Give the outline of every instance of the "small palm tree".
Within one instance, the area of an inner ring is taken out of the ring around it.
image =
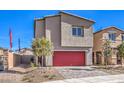
[[[48,56],[52,55],[53,53],[53,45],[50,41],[43,37],[44,38],[38,38],[34,39],[32,43],[32,47],[34,54],[36,57],[36,64],[38,64],[38,57],[42,57],[41,66],[45,66],[45,57]]]
[[[40,50],[39,50],[41,46],[40,41],[40,40],[41,39],[37,38],[33,40],[32,45],[33,52],[36,57],[36,65],[38,65],[38,59],[41,55]]]
[[[109,57],[111,57],[112,51],[111,45],[111,41],[106,39],[103,45],[103,54],[105,61],[105,65],[107,66],[109,62]]]
[[[124,42],[121,43],[123,44],[121,44],[117,47],[118,53],[119,57],[120,55],[121,61],[121,65],[122,65],[124,57]]]

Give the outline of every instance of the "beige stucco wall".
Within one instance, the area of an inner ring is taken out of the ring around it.
[[[0,55],[3,55],[4,54],[2,49],[0,49]]]
[[[91,23],[90,22],[79,18],[64,14],[61,14],[61,46],[74,47],[93,47],[93,30],[91,26]],[[72,33],[72,26],[82,26],[80,27],[84,28],[84,36],[80,37],[73,36]]]
[[[20,55],[14,53],[8,52],[8,69],[19,65],[21,63],[20,56]]]
[[[103,32],[98,32],[100,33],[94,34],[93,41],[93,49],[94,53],[96,51],[102,51],[102,50],[103,41],[102,43],[103,39],[102,35],[103,37]]]
[[[36,38],[40,38],[44,36],[45,34],[45,29],[44,20],[37,20],[39,21],[35,21],[35,36]]]
[[[46,37],[52,41],[54,45],[54,49],[57,50],[82,50],[83,47],[84,49],[84,50],[88,48],[93,47],[93,28],[91,27],[91,23],[86,21],[87,20],[82,20],[78,18],[70,16],[63,14],[62,13],[60,18],[60,16],[50,17],[45,18],[45,20],[36,21],[35,34],[36,37],[38,38],[44,36],[44,33]],[[80,26],[84,26],[84,37],[76,37],[72,36],[72,34],[71,29],[72,25]]]
[[[85,29],[84,33],[84,37],[75,37],[71,36],[71,34],[70,30],[65,29],[66,27],[66,25],[64,25],[64,28],[60,23],[61,17],[59,16],[55,17],[50,17],[45,19],[46,36],[46,37],[51,38],[52,43],[53,41],[54,49],[57,50],[84,50],[88,49],[88,48],[93,46],[93,36],[92,27],[86,28]],[[61,42],[65,43],[63,42],[65,42],[66,45],[62,46],[64,45],[61,45]],[[65,33],[60,33],[63,32]],[[66,30],[66,34],[65,32]],[[63,38],[61,38],[62,36]],[[64,38],[64,40],[62,39]],[[50,34],[47,34],[48,33]]]
[[[117,29],[113,28],[107,28],[109,29],[105,29],[104,31],[99,32],[95,34],[94,33],[94,37],[93,44],[94,42],[93,51],[98,51],[102,50],[102,44],[103,46],[105,39],[104,41],[105,37],[108,37],[108,32],[111,31],[116,31],[116,41],[115,42],[111,42],[111,46],[114,48],[118,48],[116,47],[122,43],[121,33],[123,33],[123,32]]]
[[[122,33],[124,32],[120,30],[113,27],[111,27],[107,29],[102,30],[104,31],[98,32],[95,34],[94,33],[94,37],[92,38],[94,38],[93,43],[94,44],[93,49],[94,54],[95,52],[94,57],[94,61],[96,61],[96,52],[98,51],[102,51],[102,48],[105,41],[105,38],[108,38],[109,33],[108,35],[109,31],[116,31],[116,41],[115,42],[111,42],[111,47],[114,48],[118,48],[116,47],[122,43],[122,39],[121,34]],[[112,55],[110,59],[110,63],[112,64],[116,64],[117,62],[117,55],[115,52],[114,54],[112,50]],[[105,61],[104,60],[104,58],[102,58],[102,61]],[[103,63],[105,62],[103,62],[101,62]]]

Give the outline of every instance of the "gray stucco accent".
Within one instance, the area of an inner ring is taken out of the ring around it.
[[[53,66],[53,56],[47,56],[46,59],[46,66]]]
[[[44,36],[45,32],[45,24],[44,20],[39,20],[41,21],[36,21],[35,27],[36,25],[35,30],[35,36],[36,38],[40,38]]]
[[[92,65],[93,64],[92,61],[92,48],[89,48],[88,51],[85,52],[86,54],[85,53],[86,57],[86,65]]]

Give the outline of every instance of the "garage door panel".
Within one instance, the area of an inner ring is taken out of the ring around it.
[[[54,51],[53,64],[55,66],[80,66],[85,65],[85,52],[75,52],[77,51],[74,52],[70,51],[72,52],[68,51],[56,51],[55,53]]]

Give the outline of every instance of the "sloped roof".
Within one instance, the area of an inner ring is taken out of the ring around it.
[[[45,18],[52,17],[60,16],[62,12],[64,14],[65,14],[76,17],[82,19],[95,23],[95,21],[82,17],[71,13],[68,13],[64,11],[59,11],[59,13],[55,15],[49,15],[42,18],[35,18],[36,21],[44,20]]]
[[[30,48],[21,48],[20,51],[25,50],[27,50],[32,51],[32,49]],[[18,51],[19,51],[19,49],[15,50]]]
[[[96,34],[100,32],[110,28],[114,28],[119,30],[123,32],[124,34],[124,30],[123,30],[119,28],[114,26],[109,26],[111,27],[104,28],[98,31],[94,32],[94,34]]]
[[[90,19],[85,18],[74,14],[63,11],[60,11],[59,14],[61,13],[65,14],[76,17],[82,19],[95,23],[96,22]]]

